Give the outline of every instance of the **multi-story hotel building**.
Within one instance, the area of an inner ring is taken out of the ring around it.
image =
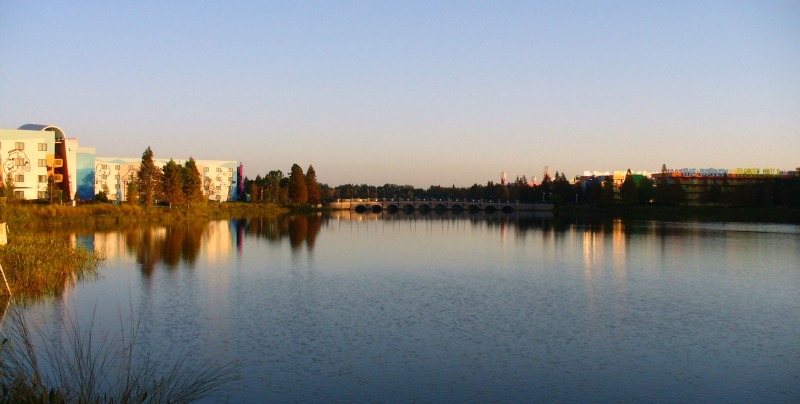
[[[704,204],[703,195],[713,187],[728,192],[736,192],[740,187],[752,186],[762,184],[782,178],[794,178],[800,175],[800,167],[791,171],[785,171],[775,168],[766,168],[706,169],[685,168],[679,169],[668,169],[664,164],[660,173],[652,174],[652,178],[656,183],[663,182],[667,184],[679,184],[685,193],[685,204],[694,206]]]
[[[63,131],[58,127],[49,125],[27,124],[15,130],[0,129],[0,164],[2,168],[3,184],[7,183],[9,178],[13,180],[15,196],[22,199],[45,199],[54,194],[59,194],[66,200],[71,200],[74,192],[74,179],[76,175],[76,166],[72,164],[76,161],[77,149],[77,139],[67,139]]]
[[[67,138],[62,128],[50,125],[28,124],[16,129],[0,129],[0,164],[3,186],[10,175],[13,183],[16,198],[30,200],[52,198],[59,201],[92,200],[98,192],[106,192],[110,200],[125,201],[127,184],[135,178],[135,173],[141,163],[141,158],[127,158],[97,157],[95,147],[79,147],[77,138]],[[203,193],[212,201],[226,201],[239,200],[243,194],[243,166],[236,161],[208,160],[195,160],[203,182]],[[170,159],[154,159],[155,164],[159,167],[165,166]],[[183,166],[186,160],[174,160]]]
[[[236,161],[204,160],[194,160],[201,177],[203,193],[212,201],[226,201],[237,200],[241,192],[238,185],[242,183],[241,172],[242,166]],[[127,200],[126,192],[128,184],[136,179],[136,174],[141,164],[141,158],[125,158],[97,157],[94,166],[94,193],[105,192],[110,200],[123,201]],[[154,159],[155,165],[161,169],[168,163],[170,159]],[[184,166],[187,160],[173,160],[179,165]]]

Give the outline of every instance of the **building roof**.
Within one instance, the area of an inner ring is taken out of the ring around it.
[[[43,131],[51,131],[55,133],[55,140],[60,141],[64,140],[65,136],[64,131],[60,128],[56,126],[51,125],[33,124],[26,124],[19,127],[18,130]]]

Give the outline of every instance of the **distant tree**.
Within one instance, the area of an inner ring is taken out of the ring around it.
[[[605,205],[609,205],[613,204],[614,200],[614,192],[613,175],[609,175],[605,177],[603,182],[601,196],[600,194],[600,199],[601,204]]]
[[[576,192],[575,189],[571,186],[564,173],[560,174],[557,172],[552,182],[552,192],[551,201],[557,204],[570,203],[574,201]]]
[[[630,169],[628,169],[623,183],[620,189],[620,196],[623,204],[628,205],[635,205],[638,201],[638,191],[637,186]]]
[[[153,158],[153,153],[149,145],[142,156],[142,161],[137,173],[137,179],[139,183],[139,187],[142,204],[146,207],[152,206],[157,193],[157,188],[160,184],[160,172],[155,165]]]
[[[294,164],[291,169],[288,186],[288,194],[289,202],[293,203],[304,204],[308,201],[308,195],[305,178],[302,169],[298,164]]]
[[[127,203],[135,205],[139,205],[139,189],[138,185],[136,181],[130,181],[127,183],[126,196]]]
[[[307,203],[316,205],[321,202],[320,198],[320,194],[319,185],[318,185],[315,171],[312,165],[309,166],[305,175],[305,179],[307,191]]]
[[[163,192],[170,207],[184,203],[183,182],[183,170],[181,166],[177,164],[174,160],[171,159],[163,168],[162,187]]]
[[[637,185],[637,196],[639,204],[645,204],[650,202],[654,198],[655,194],[655,190],[653,181],[649,178],[645,177],[641,179]]]
[[[201,176],[194,159],[191,156],[185,164],[182,171],[182,181],[183,193],[186,203],[197,202],[203,202],[205,199],[202,190],[203,185]]]
[[[271,170],[264,178],[263,186],[264,188],[264,201],[268,201],[274,203],[284,202],[284,197],[285,191],[283,193],[284,185],[286,179],[281,170]]]

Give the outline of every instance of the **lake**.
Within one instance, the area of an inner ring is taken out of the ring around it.
[[[121,316],[133,309],[139,316],[139,352],[159,363],[170,363],[186,355],[188,364],[235,362],[239,379],[229,385],[222,399],[237,402],[621,402],[800,402],[800,225],[603,220],[598,222],[553,219],[551,215],[491,214],[363,214],[336,212],[326,215],[226,221],[170,227],[76,234],[76,242],[103,252],[107,258],[97,279],[79,281],[56,300],[38,302],[27,309],[30,317],[45,322],[57,321],[74,310],[78,321],[117,331]]]

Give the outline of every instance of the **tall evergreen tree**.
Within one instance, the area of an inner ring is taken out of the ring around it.
[[[291,173],[289,178],[288,193],[289,202],[294,203],[303,204],[307,203],[308,195],[305,178],[302,169],[298,164],[294,164],[291,169]]]
[[[623,183],[620,189],[620,195],[622,202],[626,205],[635,205],[638,201],[638,192],[636,184],[630,169],[628,169]]]
[[[194,160],[191,156],[187,162],[186,162],[182,171],[183,183],[183,193],[187,203],[196,202],[201,202],[205,199],[202,190],[202,178]]]
[[[307,203],[316,205],[320,203],[320,194],[315,171],[313,165],[309,165],[308,169],[305,175],[305,179],[307,191]]]
[[[160,183],[160,172],[155,165],[153,158],[153,153],[149,145],[142,156],[142,161],[137,173],[137,179],[139,183],[140,197],[142,203],[145,207],[149,207],[153,205],[154,199],[157,192],[157,188]]]
[[[139,204],[139,189],[138,185],[136,181],[128,181],[126,187],[126,202],[135,205]]]
[[[170,207],[177,205],[183,204],[184,200],[183,183],[183,170],[181,166],[177,164],[174,160],[171,159],[163,168],[162,189]]]

